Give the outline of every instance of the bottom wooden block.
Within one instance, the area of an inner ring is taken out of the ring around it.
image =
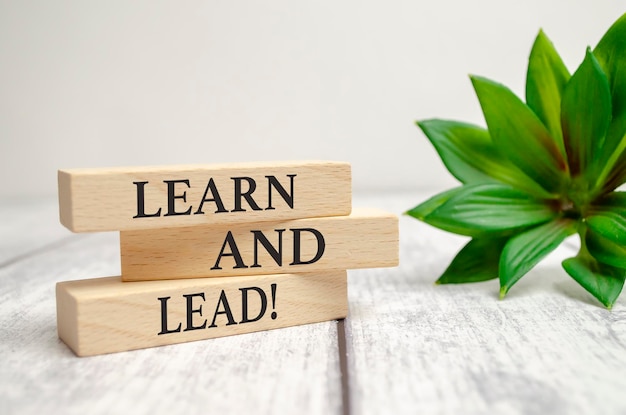
[[[122,282],[120,276],[57,283],[56,289],[58,335],[78,356],[88,356],[225,336],[344,318],[347,314],[347,271],[333,271],[302,274],[291,274],[135,282]]]

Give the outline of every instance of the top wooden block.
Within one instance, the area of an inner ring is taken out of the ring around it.
[[[60,220],[63,225],[74,232],[117,231],[214,224],[221,224],[329,216],[343,216],[351,213],[351,168],[347,162],[306,161],[302,162],[251,163],[232,164],[59,170],[58,175]]]

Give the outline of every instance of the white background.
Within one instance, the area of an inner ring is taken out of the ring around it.
[[[523,95],[527,57],[538,29],[543,27],[572,71],[583,58],[586,45],[594,46],[604,32],[626,9],[621,1],[514,0],[380,1],[134,1],[0,0],[0,152],[1,198],[55,194],[57,168],[294,159],[326,159],[352,162],[355,191],[452,187],[454,183],[425,138],[414,125],[414,120],[433,117],[457,119],[485,124],[466,74],[473,73],[493,78]]]

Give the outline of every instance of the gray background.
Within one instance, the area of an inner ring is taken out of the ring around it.
[[[451,187],[453,183],[428,143],[413,124],[415,119],[438,117],[484,123],[467,74],[474,73],[496,79],[523,95],[527,57],[538,28],[543,27],[572,71],[583,58],[586,45],[595,45],[608,26],[625,11],[622,3],[614,0],[594,1],[537,0],[517,1],[248,1],[0,1],[0,174],[3,178],[2,196],[53,195],[56,191],[56,172],[59,168],[294,159],[328,159],[352,162],[355,191]]]

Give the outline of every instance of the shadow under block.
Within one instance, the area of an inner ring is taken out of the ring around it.
[[[347,271],[333,271],[293,275],[287,274],[209,279],[154,281],[138,283],[124,283],[117,277],[61,282],[56,285],[58,335],[79,357],[158,346],[345,318],[348,310],[347,297]]]
[[[300,219],[290,221],[246,223],[220,227],[204,226],[120,232],[122,277],[124,281],[138,281],[179,278],[213,277],[320,271],[324,270],[387,267],[397,266],[399,261],[399,236],[397,216],[377,209],[356,209],[348,216]]]
[[[280,220],[307,217],[346,215],[351,212],[351,170],[350,163],[318,161],[300,162],[252,163],[212,165],[193,165],[177,166],[59,170],[58,175],[60,220],[63,225],[74,232],[109,231],[143,229],[210,224],[224,224],[245,221]]]

